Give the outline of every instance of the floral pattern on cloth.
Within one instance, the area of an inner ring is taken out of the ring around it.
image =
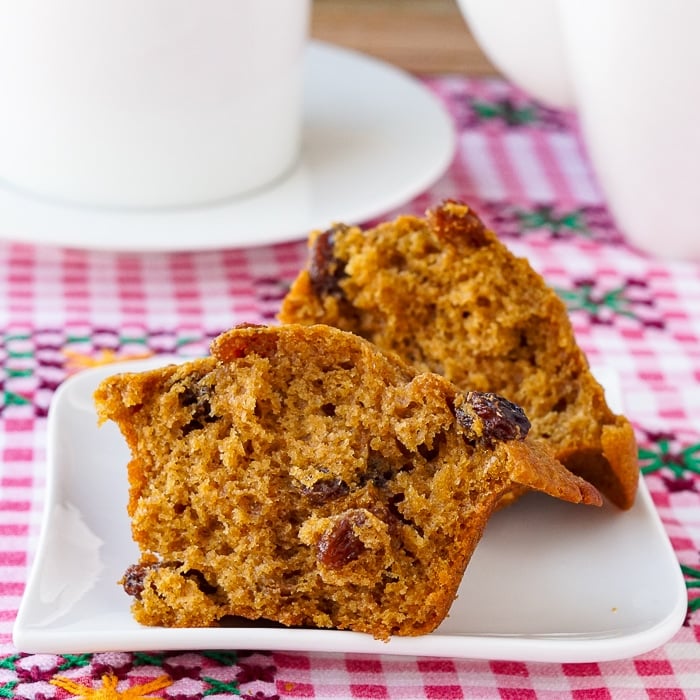
[[[265,653],[209,651],[195,653],[116,653],[62,655],[40,654],[15,654],[4,658],[0,664],[0,697],[42,700],[77,697],[98,700],[138,700],[142,698],[165,697],[180,700],[195,698],[222,698],[242,695],[260,700],[272,700],[279,697],[276,691],[276,669],[270,655]]]

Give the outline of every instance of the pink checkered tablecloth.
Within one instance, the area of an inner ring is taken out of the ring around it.
[[[64,655],[19,653],[12,645],[11,633],[41,521],[45,480],[47,410],[54,391],[67,376],[89,365],[131,355],[205,352],[209,339],[238,322],[271,322],[288,285],[305,260],[305,240],[257,248],[185,253],[115,254],[0,241],[0,698],[184,698],[246,696],[261,698],[574,698],[585,700],[612,698],[700,698],[700,598],[696,598],[700,577],[700,264],[655,260],[631,248],[609,214],[588,163],[572,117],[537,104],[502,81],[445,76],[425,80],[452,114],[458,133],[457,153],[449,170],[431,188],[400,209],[417,214],[446,197],[466,200],[482,213],[515,252],[526,256],[567,302],[578,339],[591,360],[617,369],[628,413],[637,433],[644,478],[682,566],[689,593],[688,615],[680,631],[662,647],[635,658],[597,663],[541,663],[263,651],[122,652]]]

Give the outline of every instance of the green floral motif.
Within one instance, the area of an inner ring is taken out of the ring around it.
[[[626,285],[603,291],[598,290],[593,281],[579,281],[573,290],[557,289],[559,295],[566,304],[569,311],[584,311],[594,318],[600,318],[601,311],[606,309],[614,314],[633,318],[637,317],[630,307],[632,302],[628,299]]]
[[[545,229],[557,236],[565,232],[575,233],[590,236],[591,232],[587,224],[584,213],[580,209],[557,213],[553,206],[543,205],[530,210],[516,209],[514,213],[523,231]]]
[[[18,654],[8,656],[0,659],[0,668],[3,669],[15,670],[16,663],[22,656]]]
[[[164,662],[165,656],[164,654],[156,654],[141,652],[135,652],[133,656],[133,663],[134,667],[143,666],[157,666],[162,667]]]
[[[18,393],[6,390],[2,391],[2,400],[0,403],[0,405],[7,407],[8,406],[17,406],[28,405],[32,402],[27,398]]]
[[[210,688],[204,691],[203,696],[215,695],[227,693],[233,695],[240,695],[240,691],[237,681],[225,682],[206,676],[202,676],[202,679],[210,685]]]
[[[0,668],[10,671],[16,671],[18,663],[23,656],[20,654],[16,654],[0,659]],[[20,681],[17,679],[15,680],[10,680],[4,683],[0,684],[0,698],[14,698],[15,696],[14,690]]]
[[[648,432],[647,436],[652,444],[648,447],[640,447],[638,451],[641,472],[646,475],[654,473],[660,475],[670,492],[695,491],[695,475],[700,474],[700,443],[691,444],[685,447],[679,447],[677,437],[668,433],[656,433]],[[700,570],[686,565],[681,564],[681,569],[686,578],[685,582],[688,592],[700,588]],[[700,596],[688,599],[688,614],[700,609]],[[664,476],[665,472],[670,472],[671,477]]]
[[[6,359],[4,363],[4,377],[0,382],[0,406],[23,406],[29,404],[30,400],[20,392],[12,390],[13,380],[20,380],[33,376],[33,369],[26,367],[26,361],[33,359],[33,353],[25,348],[31,337],[29,333],[8,333],[4,335],[2,345],[6,354]],[[19,366],[13,366],[18,362]]]
[[[583,279],[576,281],[571,289],[556,288],[557,292],[566,305],[569,312],[585,312],[593,324],[612,325],[618,317],[630,319],[647,328],[664,329],[666,320],[655,310],[655,300],[644,279],[629,278],[612,288],[604,288],[593,279]]]
[[[585,312],[593,324],[612,325],[617,319],[624,318],[631,319],[644,327],[660,329],[665,328],[665,319],[655,310],[655,300],[644,279],[627,278],[612,288],[603,286],[593,279],[581,279],[575,282],[573,288],[569,289],[556,288],[557,292],[566,305],[569,312]]]
[[[1,685],[0,686],[0,698],[11,698],[15,697],[14,691],[17,685],[18,685],[18,681],[10,681]]]
[[[689,592],[694,589],[700,588],[700,570],[681,564],[681,570],[686,577],[685,585]],[[694,612],[700,608],[700,597],[696,597],[691,599],[689,597],[688,606],[688,612]]]
[[[471,104],[473,110],[478,119],[485,121],[498,121],[503,122],[509,126],[518,126],[532,124],[538,122],[538,113],[533,104],[525,104],[521,106],[517,106],[511,99],[507,98],[502,100],[490,102],[485,101],[473,100]]]
[[[565,208],[550,202],[540,202],[517,206],[497,201],[484,201],[479,204],[484,216],[498,233],[499,237],[509,237],[518,238],[531,235],[545,235],[553,239],[562,238],[592,240],[618,245],[624,242],[607,209],[600,205],[584,205],[574,208]]]
[[[117,328],[97,326],[89,329],[62,329],[53,327],[37,328],[30,332],[8,331],[0,334],[0,353],[2,357],[3,371],[0,377],[0,415],[27,415],[28,411],[39,417],[46,417],[51,396],[65,378],[73,372],[107,362],[157,354],[176,354],[185,357],[204,354],[211,340],[217,333],[198,333],[196,329],[131,329],[125,332]]]
[[[665,469],[670,470],[675,478],[680,478],[687,476],[689,472],[695,474],[700,474],[700,443],[691,445],[680,449],[674,446],[673,436],[662,434],[657,436],[653,445],[648,448],[642,447],[638,450],[642,474],[649,474]]]
[[[276,680],[276,667],[263,658],[251,658],[247,664],[241,658],[271,656],[270,652],[209,650],[198,652],[201,656],[197,664],[180,658],[180,652],[136,652],[119,659],[105,659],[93,654],[66,654],[54,656],[56,662],[37,664],[32,661],[32,654],[15,654],[0,658],[0,667],[7,676],[0,685],[0,698],[15,698],[17,686],[24,686],[23,697],[44,697],[43,689],[35,693],[35,688],[49,683],[65,690],[72,695],[83,697],[151,697],[150,693],[165,687],[180,679],[202,681],[205,685],[196,697],[225,696],[253,696],[251,684],[256,683],[264,688],[255,692],[254,698],[273,700],[279,697],[274,691]],[[144,685],[136,685],[130,676],[131,670],[148,667],[161,669],[163,675]],[[80,678],[66,678],[62,673],[75,669],[81,669]],[[229,668],[228,677],[217,677],[217,670]],[[118,681],[129,687],[116,691]],[[187,694],[178,697],[195,697]]]
[[[202,655],[215,661],[223,666],[232,666],[238,663],[238,655],[236,652],[218,651],[203,651]]]
[[[90,654],[78,654],[76,655],[68,654],[63,655],[64,662],[58,666],[58,672],[62,672],[74,668],[81,668],[90,665],[92,658]]]
[[[127,334],[121,333],[113,329],[95,329],[95,333],[103,334],[110,343],[122,347],[132,345],[140,345],[146,347],[153,342],[154,338],[168,338],[173,349],[178,349],[191,344],[195,343],[208,341],[210,338],[204,334],[196,335],[177,335],[169,333],[149,332],[145,331],[141,334]],[[65,339],[65,347],[84,345],[94,343],[94,339],[92,335],[67,335]]]

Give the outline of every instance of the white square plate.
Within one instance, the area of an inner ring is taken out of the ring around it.
[[[385,643],[363,634],[344,631],[282,628],[249,623],[234,628],[174,629],[141,626],[130,617],[130,599],[116,583],[128,565],[139,560],[126,512],[128,451],[114,423],[98,428],[92,393],[102,378],[122,370],[137,371],[164,364],[164,357],[87,370],[67,380],[57,391],[51,408],[48,427],[48,475],[45,514],[38,547],[14,629],[14,642],[20,651],[38,653],[80,653],[110,651],[233,649],[374,653],[534,661],[583,662],[629,657],[660,646],[678,630],[686,612],[687,595],[679,565],[643,482],[632,510],[622,512],[607,504],[602,509],[568,504],[533,493],[493,516],[467,570],[450,615],[434,633],[414,638],[396,637]],[[614,410],[621,410],[616,376],[605,368],[595,371]]]

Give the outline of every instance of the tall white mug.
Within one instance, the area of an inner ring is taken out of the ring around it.
[[[594,168],[613,215],[630,242],[646,252],[663,257],[700,261],[700,222],[697,211],[700,194],[700,42],[697,37],[700,24],[700,1],[688,0],[458,0],[478,41],[503,73],[542,100],[559,107],[574,107],[579,114],[584,140]],[[527,57],[528,47],[537,46],[535,54],[546,57],[538,63]],[[507,41],[517,24],[520,41]]]
[[[299,155],[301,135],[303,58],[308,36],[309,0],[23,0],[0,0],[0,179],[3,184],[64,201],[93,205],[124,207],[171,207],[208,203],[245,194],[274,182],[292,168]]]

